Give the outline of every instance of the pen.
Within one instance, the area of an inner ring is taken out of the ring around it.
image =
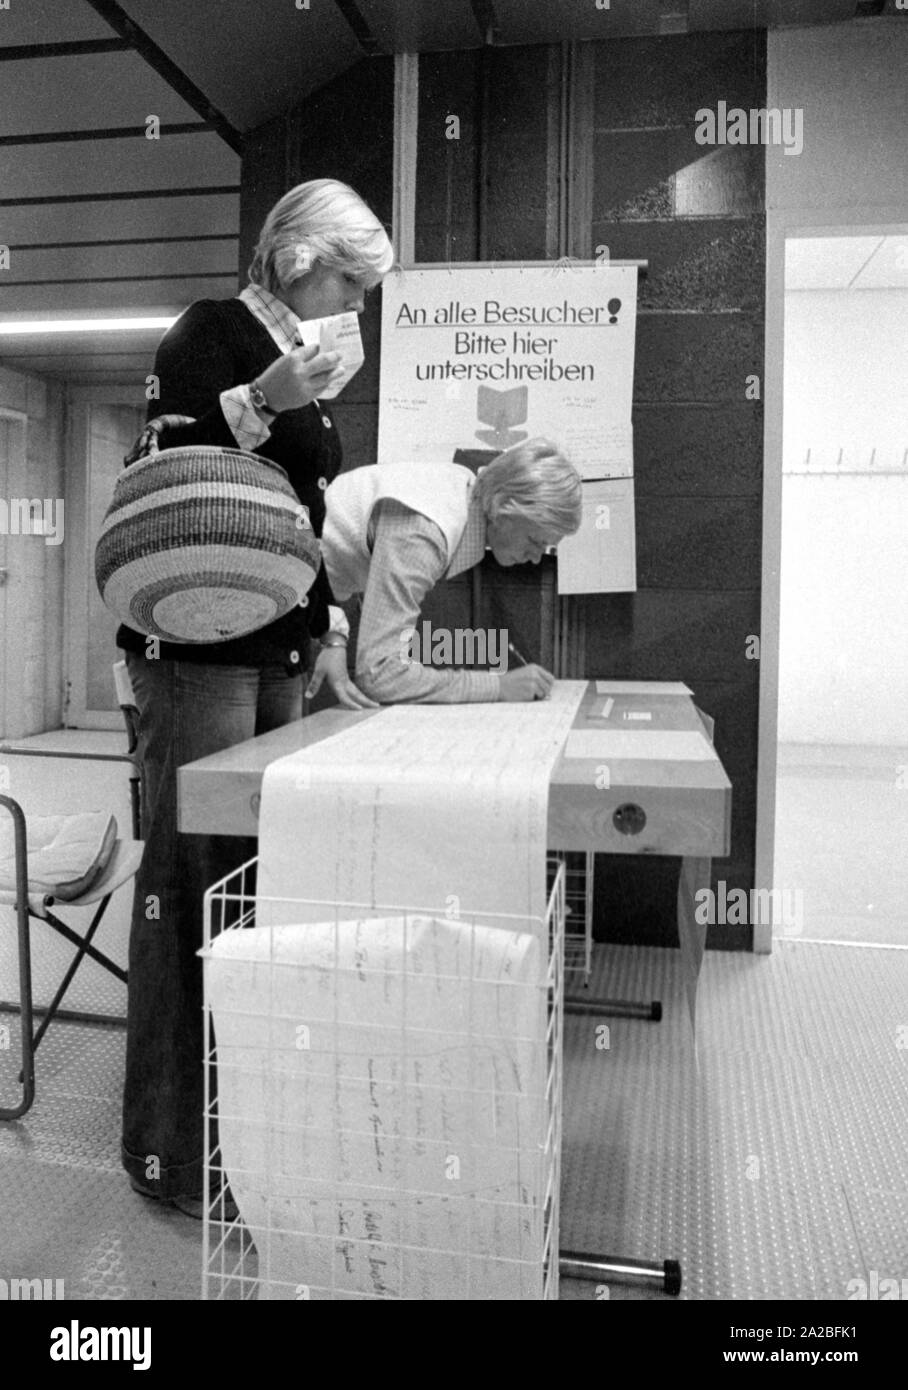
[[[529,664],[526,660],[516,648],[513,643],[509,642],[508,645],[508,650],[517,660],[520,664],[525,666]]]

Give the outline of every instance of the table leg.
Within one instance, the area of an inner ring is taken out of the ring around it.
[[[677,918],[685,988],[692,1031],[695,1037],[695,1018],[698,981],[705,948],[707,928],[706,922],[699,923],[696,918],[696,893],[703,889],[709,889],[711,881],[711,858],[689,858],[683,858],[679,880],[677,903]]]

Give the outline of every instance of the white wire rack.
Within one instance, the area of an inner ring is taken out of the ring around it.
[[[202,1291],[203,1299],[557,1299],[562,1077],[562,1017],[566,868],[551,860],[545,920],[490,914],[453,918],[426,908],[324,904],[257,897],[254,859],[210,889],[205,899],[205,1023],[206,1207]],[[240,1213],[231,1219],[228,1191]]]
[[[582,974],[584,987],[589,987],[592,961],[594,873],[595,857],[592,852],[565,852],[557,859],[550,859],[550,875],[555,864],[561,863],[564,871],[566,908],[564,972],[566,976]]]

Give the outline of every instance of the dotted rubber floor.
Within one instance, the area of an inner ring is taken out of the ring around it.
[[[609,1019],[609,1049],[595,1045],[600,1018],[571,1015],[566,1020],[561,1248],[647,1260],[679,1259],[683,1270],[682,1299],[845,1300],[850,1279],[908,1277],[908,952],[781,940],[771,957],[709,952],[701,979],[695,1059],[675,950],[596,947],[591,995],[663,1001],[662,1023]],[[56,1022],[38,1051],[36,1104],[23,1121],[0,1123],[0,1277],[64,1279],[66,1297],[95,1299],[197,1299],[201,1293],[202,1224],[132,1193],[117,1161],[125,1032],[119,1027]],[[5,1013],[0,1022],[12,1028],[12,1047],[0,1052],[0,1095],[10,1105],[15,1090],[15,1018]],[[595,1284],[562,1281],[564,1300],[603,1297]],[[607,1288],[611,1299],[665,1298],[659,1293],[614,1285]]]

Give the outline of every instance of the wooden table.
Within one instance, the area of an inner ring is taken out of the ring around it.
[[[600,760],[559,757],[550,780],[548,848],[560,851],[671,855],[698,859],[727,856],[730,848],[731,785],[716,753],[704,761],[611,759],[605,775]],[[357,713],[331,708],[180,768],[178,775],[179,827],[182,832],[256,836],[263,773],[270,762],[342,732],[363,719],[381,718],[382,710]],[[574,721],[573,730],[641,727],[651,730],[701,731],[711,743],[711,729],[688,695],[668,695],[657,692],[614,696],[614,706],[607,721],[594,715],[606,698],[590,681]],[[626,712],[649,714],[650,719],[634,724],[623,720]]]

